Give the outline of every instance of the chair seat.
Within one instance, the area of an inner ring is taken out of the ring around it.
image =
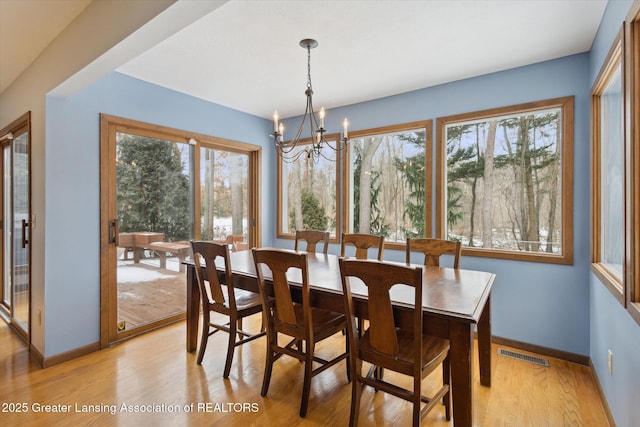
[[[422,339],[422,356],[423,364],[422,369],[427,370],[433,363],[437,363],[446,357],[450,347],[448,340],[439,338],[431,335],[423,334]],[[413,337],[413,331],[396,328],[399,349],[395,356],[396,360],[398,364],[395,368],[408,375],[412,375],[412,361],[414,360]],[[360,341],[360,354],[362,359],[369,361],[375,364],[377,358],[385,356],[373,348],[370,343],[370,335],[368,329],[363,335]]]
[[[316,308],[311,308],[313,325],[313,332],[317,341],[332,335],[346,327],[346,315],[328,310]],[[302,304],[294,304],[294,309],[296,314],[296,318],[300,319],[299,326],[303,327],[302,319],[304,315]]]
[[[236,309],[243,312],[255,309],[257,313],[262,310],[262,302],[259,294],[253,292],[240,289],[234,289],[234,293],[236,304]],[[210,304],[219,308],[223,308],[225,311],[229,309],[229,299],[227,287],[223,285],[222,288],[225,300],[224,305],[218,304],[214,301],[210,299]]]
[[[236,301],[236,306],[238,310],[244,310],[253,307],[257,307],[260,311],[262,308],[262,304],[261,299],[259,294],[249,291],[238,289],[234,289],[234,293]]]

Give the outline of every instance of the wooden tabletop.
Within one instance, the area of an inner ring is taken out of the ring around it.
[[[423,270],[423,310],[428,313],[471,323],[477,323],[485,303],[490,294],[495,277],[493,273],[469,270],[435,267],[428,267],[421,266]],[[340,273],[337,256],[329,254],[308,253],[309,271],[309,280],[311,288],[332,293],[342,294]],[[231,263],[234,274],[244,276],[255,277],[255,268],[251,250],[231,253]],[[391,297],[394,305],[400,305],[413,306],[413,292],[408,288],[401,286],[397,286],[392,289]],[[355,278],[351,278],[352,293],[355,298],[367,296],[366,287]],[[288,274],[289,280],[293,283],[301,283],[300,271],[290,270]],[[270,272],[264,270],[265,277],[270,279]]]

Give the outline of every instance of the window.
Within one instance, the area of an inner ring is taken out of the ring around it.
[[[345,231],[352,233],[367,233],[384,236],[390,247],[403,248],[407,237],[429,237],[431,233],[431,193],[432,121],[422,121],[362,131],[352,132],[344,167],[346,176],[343,194],[345,198]]]
[[[279,238],[294,238],[296,229],[330,231],[330,241],[339,241],[340,220],[339,211],[339,164],[336,160],[336,152],[325,145],[322,152],[315,160],[303,155],[295,159],[295,154],[302,151],[311,143],[311,139],[303,141],[288,154],[296,160],[288,162],[278,155],[278,215],[277,234]],[[324,136],[335,148],[337,145],[338,133]]]
[[[640,134],[640,1],[635,1],[629,12],[625,27],[627,41],[624,61],[626,68],[626,76],[625,105],[629,113],[626,125],[626,131],[629,185],[629,189],[626,193],[630,198],[627,207],[627,221],[630,232],[626,234],[627,238],[627,246],[629,254],[625,259],[629,260],[627,267],[627,310],[636,321],[640,325],[640,274],[638,269],[640,265],[640,151],[638,144]]]
[[[200,149],[200,222],[201,240],[231,241],[233,235],[240,241],[248,242],[249,228],[248,220],[249,216],[249,155],[213,147],[203,144]]]
[[[592,88],[592,249],[592,270],[622,303],[624,303],[625,216],[625,174],[624,153],[625,149],[624,134],[624,111],[622,87],[623,77],[622,55],[623,51],[622,32],[620,32]]]
[[[465,255],[481,256],[565,264],[573,263],[572,237],[573,159],[573,97],[561,98],[441,118],[437,119],[436,186],[438,196],[436,202],[436,233],[438,237],[462,242]]]

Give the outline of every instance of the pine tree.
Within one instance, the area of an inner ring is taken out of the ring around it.
[[[180,151],[176,143],[155,138],[120,133],[117,144],[117,183],[119,228],[121,232],[160,232],[165,234],[165,240],[172,241],[190,239],[189,177],[183,174],[183,164]]]

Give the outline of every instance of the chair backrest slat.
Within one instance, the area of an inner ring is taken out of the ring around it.
[[[377,260],[381,262],[384,249],[384,236],[377,236],[369,234],[347,233],[342,233],[341,248],[341,256],[345,257],[347,244],[355,247],[355,259],[368,259],[368,254],[369,248],[377,248],[378,250]]]
[[[306,252],[316,252],[318,243],[323,243],[323,250],[322,252],[326,255],[328,252],[329,232],[325,231],[309,230],[296,230],[295,243],[295,250],[300,250],[299,242],[303,241],[307,241]]]
[[[219,257],[223,257],[225,268],[225,283],[232,283],[232,276],[230,262],[228,245],[209,241],[191,241],[191,247],[192,249],[196,275],[201,295],[205,304],[204,297],[210,294],[214,302],[221,305],[225,304],[225,298],[219,276],[215,261]],[[235,299],[233,296],[233,286],[227,286],[229,297],[229,303],[234,305]],[[204,274],[203,269],[202,262],[204,262]],[[209,293],[207,287],[206,282],[208,282]],[[206,272],[206,280],[204,275]]]
[[[286,274],[289,269],[300,269],[302,276],[302,280],[303,304],[309,304],[308,271],[307,254],[288,251],[277,249],[258,249],[254,248],[253,253],[260,290],[263,301],[263,305],[268,305],[268,301],[269,297],[266,292],[265,278],[261,264],[266,265],[271,272],[271,277],[273,285],[273,292],[275,299],[275,319],[280,322],[292,326],[296,326],[304,321],[304,319],[297,319],[295,314],[290,285]]]
[[[442,239],[432,239],[428,238],[418,239],[413,239],[407,238],[406,245],[406,262],[410,264],[410,256],[411,252],[420,252],[425,255],[424,264],[426,266],[439,266],[440,255],[447,254],[454,256],[453,268],[458,268],[461,251],[461,243]]]

